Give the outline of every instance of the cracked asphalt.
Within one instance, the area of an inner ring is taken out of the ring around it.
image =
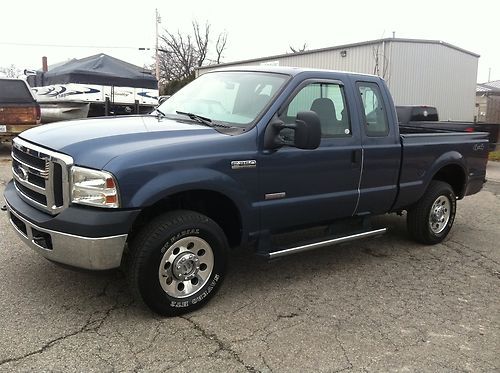
[[[500,184],[492,181],[478,194],[459,202],[454,228],[445,243],[433,246],[422,246],[407,239],[404,217],[382,216],[377,223],[389,227],[390,232],[381,238],[356,242],[288,257],[272,262],[264,262],[244,252],[237,252],[232,256],[229,273],[221,290],[205,308],[182,317],[160,318],[132,300],[123,275],[118,271],[100,273],[76,272],[59,267],[41,258],[21,243],[11,229],[5,212],[0,212],[0,371],[168,371],[292,372],[317,371],[334,372],[447,371],[491,372],[500,370]],[[10,178],[9,148],[0,144],[0,192]]]

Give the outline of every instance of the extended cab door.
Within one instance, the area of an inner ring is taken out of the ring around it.
[[[362,155],[363,166],[361,176],[360,199],[355,213],[361,215],[372,213],[383,213],[388,212],[395,200],[398,189],[398,181],[401,158],[401,147],[399,133],[393,110],[388,110],[393,104],[387,88],[381,79],[375,78],[369,79],[365,81],[357,80],[355,85],[361,121]]]
[[[334,80],[305,80],[293,93],[277,114],[280,120],[286,123],[294,123],[298,112],[311,110],[316,112],[320,118],[322,129],[322,139],[319,148],[312,150],[303,150],[292,147],[283,147],[273,150],[263,150],[258,159],[260,178],[260,192],[262,200],[258,204],[260,208],[261,224],[264,229],[277,230],[305,224],[317,223],[341,217],[351,216],[355,211],[358,198],[358,190],[361,166],[361,145],[358,127],[353,124],[358,116],[350,103],[355,101],[354,91],[345,88],[342,81]]]

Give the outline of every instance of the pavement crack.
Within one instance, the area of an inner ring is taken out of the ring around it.
[[[213,352],[216,353],[222,351],[226,352],[230,355],[240,364],[249,372],[253,373],[260,372],[256,368],[245,363],[238,353],[232,349],[232,348],[219,338],[215,333],[211,333],[203,328],[200,324],[191,319],[184,316],[180,316],[180,318],[185,320],[192,325],[195,330],[197,331],[205,338],[216,343],[218,347],[217,351]]]
[[[366,249],[362,250],[364,253],[374,257],[388,257],[389,255],[384,253],[378,252],[374,252],[372,249],[368,248],[364,248]]]
[[[259,357],[261,358],[262,362],[267,370],[272,373],[273,373],[273,371],[269,364],[266,360],[264,356],[263,357],[262,353],[259,353]]]
[[[335,371],[338,372],[339,372],[352,369],[353,367],[353,365],[348,355],[347,350],[346,350],[337,333],[335,333],[334,336],[342,351],[347,364],[348,364],[348,366],[339,370]]]
[[[469,259],[473,263],[477,266],[489,272],[493,277],[500,266],[499,262],[487,256],[483,253],[467,245],[457,241],[449,240],[448,242],[444,242],[443,246]],[[493,268],[487,265],[491,263],[498,268]],[[459,246],[455,248],[453,245]]]
[[[87,331],[87,327],[91,322],[92,314],[85,324],[79,329],[70,333],[60,336],[49,341],[39,348],[23,355],[11,358],[7,358],[1,361],[0,362],[0,366],[4,365],[8,363],[16,362],[37,354],[41,354],[59,342],[76,335]]]
[[[277,315],[277,319],[280,320],[278,319],[289,318],[293,318],[299,316],[299,314],[292,312],[293,313],[282,315]]]
[[[31,356],[44,353],[44,352],[60,342],[66,339],[77,335],[83,333],[93,332],[97,333],[106,320],[115,309],[121,308],[116,304],[115,304],[105,311],[104,315],[100,318],[96,320],[93,320],[93,316],[97,313],[95,311],[89,316],[83,326],[76,330],[53,339],[45,343],[44,345],[37,349],[29,352],[20,356],[8,358],[4,359],[0,361],[0,366],[10,363],[14,363],[22,360]]]

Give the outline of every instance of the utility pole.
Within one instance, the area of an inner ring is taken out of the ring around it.
[[[160,76],[159,55],[159,51],[158,36],[159,38],[158,30],[158,26],[161,22],[161,18],[159,14],[157,7],[155,10],[155,19],[156,33],[155,38],[156,44],[155,51],[156,67],[156,76],[158,83],[158,88],[160,84]]]

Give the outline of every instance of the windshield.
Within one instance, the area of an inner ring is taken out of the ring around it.
[[[208,118],[214,121],[224,122],[232,126],[245,127],[252,123],[286,81],[289,76],[277,74],[254,72],[236,72],[222,72],[208,73],[198,78],[173,95],[158,108],[160,112],[166,115],[172,115],[181,116],[177,112],[189,113]]]

